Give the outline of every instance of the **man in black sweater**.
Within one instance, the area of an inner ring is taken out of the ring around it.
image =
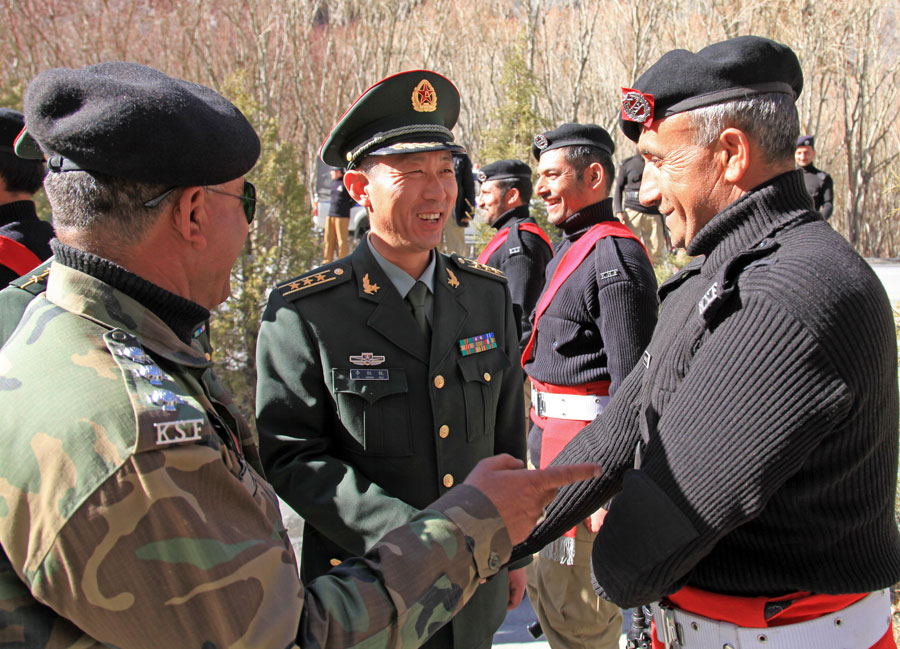
[[[7,108],[0,108],[0,288],[7,286],[11,281],[29,272],[52,254],[49,243],[53,235],[52,225],[38,218],[32,197],[41,187],[45,172],[43,160],[25,160],[17,157],[13,149],[14,141],[24,126],[24,117],[20,112]]]
[[[529,435],[529,457],[533,466],[545,467],[577,432],[595,418],[639,359],[657,320],[656,280],[647,252],[633,233],[613,216],[610,191],[615,175],[612,158],[615,147],[608,133],[597,125],[569,123],[535,137],[532,151],[538,162],[536,193],[546,204],[550,223],[561,229],[564,237],[546,271],[546,283],[534,313],[532,334],[525,347],[522,362],[532,384],[531,429]],[[587,512],[573,529],[541,551],[529,572],[529,595],[552,649],[605,648],[618,647],[620,620],[618,608],[596,596],[590,582],[589,560],[594,536],[605,511]]]
[[[544,271],[553,254],[552,245],[548,236],[530,215],[529,205],[533,192],[530,167],[521,160],[498,160],[477,171],[481,189],[476,202],[487,224],[498,231],[481,252],[477,261],[501,270],[506,276],[514,308],[520,312],[521,332],[521,345],[523,349],[531,333],[530,317],[544,284]]]
[[[558,455],[557,464],[590,458],[604,466],[605,476],[581,488],[561,490],[545,521],[513,556],[542,547],[616,494],[593,548],[592,572],[603,595],[624,607],[653,602],[657,640],[700,649],[732,645],[892,647],[888,587],[900,580],[900,539],[894,517],[898,445],[897,349],[891,309],[883,287],[863,259],[815,213],[792,155],[799,128],[795,100],[802,88],[802,71],[791,49],[763,38],[746,36],[709,46],[696,54],[681,49],[667,53],[624,92],[620,125],[648,162],[640,192],[641,202],[660,205],[675,243],[697,258],[662,286],[660,322],[642,359],[604,411]]]

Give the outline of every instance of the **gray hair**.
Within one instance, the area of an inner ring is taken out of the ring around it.
[[[168,201],[174,200],[179,194],[175,191],[158,205],[149,209],[143,204],[165,192],[169,187],[159,184],[137,182],[113,177],[95,172],[69,171],[60,173],[50,172],[44,180],[44,188],[51,206],[53,224],[56,229],[77,231],[92,239],[109,239],[123,243],[140,241]]]
[[[799,120],[794,98],[782,93],[767,93],[695,109],[688,112],[689,120],[695,131],[694,139],[697,146],[708,146],[714,143],[724,129],[733,127],[742,131],[754,139],[767,163],[777,163],[793,159],[796,142],[799,135]]]

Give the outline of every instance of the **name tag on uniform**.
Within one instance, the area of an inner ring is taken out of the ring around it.
[[[521,247],[518,246],[509,248],[509,254],[516,254],[521,252]]]
[[[371,381],[374,380],[389,380],[389,370],[385,369],[350,369],[350,376],[351,380]]]

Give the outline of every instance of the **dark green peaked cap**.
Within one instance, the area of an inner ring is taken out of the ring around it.
[[[426,70],[412,70],[387,77],[366,90],[342,116],[322,145],[319,156],[326,164],[336,167],[352,168],[365,156],[445,150],[465,153],[465,148],[455,143],[451,130],[456,123],[460,108],[459,92],[450,80],[439,74]]]

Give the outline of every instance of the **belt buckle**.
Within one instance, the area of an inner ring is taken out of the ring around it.
[[[539,417],[543,417],[544,415],[546,405],[541,391],[536,391],[536,412]]]
[[[668,649],[682,649],[684,645],[682,631],[675,618],[675,610],[669,605],[660,601],[659,606],[662,619],[658,621],[658,628],[662,631],[664,646]]]

